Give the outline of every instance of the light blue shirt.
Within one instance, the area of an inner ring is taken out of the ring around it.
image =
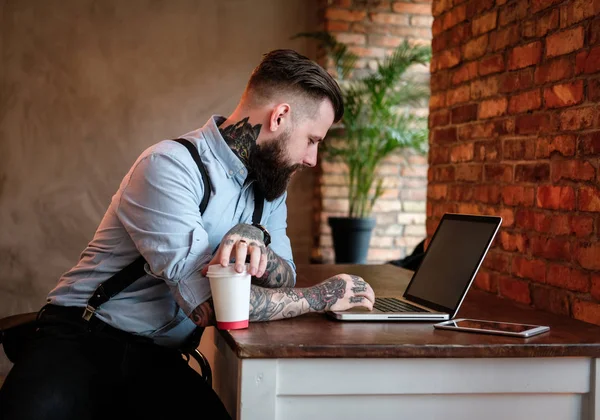
[[[84,307],[95,288],[137,258],[140,252],[147,262],[144,276],[100,307],[96,314],[101,320],[119,329],[152,338],[160,345],[179,346],[196,327],[187,315],[211,296],[209,280],[200,273],[201,268],[212,259],[212,254],[229,229],[238,223],[251,223],[254,209],[253,181],[246,183],[247,169],[225,142],[217,128],[223,117],[212,116],[202,128],[182,136],[192,141],[197,148],[209,175],[212,191],[205,213],[200,215],[199,208],[204,192],[202,177],[193,159],[185,147],[171,140],[161,141],[144,151],[123,179],[106,212],[92,240],[82,253],[76,266],[63,275],[55,288],[49,293],[48,302],[61,305]],[[270,247],[295,270],[290,242],[286,233],[287,221],[286,194],[272,202],[265,201],[261,223],[269,230],[272,240]]]

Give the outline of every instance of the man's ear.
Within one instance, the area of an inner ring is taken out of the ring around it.
[[[269,122],[269,127],[270,131],[275,132],[286,125],[290,123],[290,105],[286,103],[283,103],[276,106],[272,111]]]

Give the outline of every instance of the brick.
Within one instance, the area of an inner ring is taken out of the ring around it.
[[[350,8],[352,5],[352,0],[333,0],[333,1],[329,3],[334,6],[345,8]]]
[[[472,38],[472,29],[470,23],[466,22],[467,23],[462,23],[457,25],[449,30],[448,35],[448,41],[451,46],[458,45],[463,43],[468,40]]]
[[[506,205],[515,206],[520,206],[529,207],[533,206],[534,202],[534,188],[532,187],[519,186],[515,185],[508,186],[504,186],[502,191],[503,201]]]
[[[573,60],[566,57],[562,57],[544,63],[537,67],[535,71],[535,84],[544,84],[549,82],[560,81],[572,78],[574,71],[574,65]]]
[[[473,189],[471,187],[459,184],[457,184],[449,187],[447,199],[451,201],[468,202],[472,200],[473,193]]]
[[[600,71],[600,46],[591,49],[588,53],[583,52],[580,58],[578,54],[578,59],[576,65],[578,74],[582,72],[589,74],[594,73]]]
[[[537,190],[537,206],[541,208],[559,210],[575,210],[575,193],[572,187],[568,186],[557,186],[545,185],[543,186],[539,186]]]
[[[546,39],[546,57],[552,57],[569,53],[583,48],[584,44],[584,28],[581,26],[570,29],[550,35]]]
[[[596,212],[600,212],[600,189],[590,186],[582,185],[579,189],[579,199],[578,206],[579,210],[583,211]]]
[[[595,169],[589,162],[576,160],[553,160],[551,163],[552,181],[556,182],[562,179],[581,181],[590,181],[594,179],[596,175],[595,173]]]
[[[430,16],[412,16],[410,19],[410,25],[414,27],[420,27],[431,28],[433,22],[433,18]]]
[[[600,154],[600,131],[596,131],[583,135],[581,135],[579,141],[579,152],[583,155],[596,155]]]
[[[438,111],[429,113],[429,126],[430,128],[448,125],[450,121],[450,113],[448,109]]]
[[[350,10],[330,7],[326,9],[325,16],[326,19],[332,21],[338,21],[355,22],[364,20],[366,17],[366,12],[362,10]]]
[[[440,90],[445,90],[450,85],[449,76],[449,71],[440,71],[431,75],[431,82],[430,80],[431,89],[434,93]]]
[[[433,16],[438,16],[452,7],[452,0],[437,0],[432,2],[432,12]]]
[[[472,123],[467,125],[463,125],[458,128],[458,136],[460,140],[468,140],[480,138],[488,138],[493,135],[494,125],[490,123]]]
[[[544,101],[547,108],[556,108],[575,105],[580,103],[583,101],[584,91],[583,80],[576,80],[578,81],[556,85],[544,89]]]
[[[366,42],[366,36],[362,34],[348,33],[338,33],[334,35],[338,42],[351,45],[364,45]]]
[[[452,27],[465,20],[466,18],[466,5],[459,5],[461,6],[455,7],[448,12],[443,16],[443,22],[442,24],[443,30],[447,30]]]
[[[472,1],[468,2],[467,7],[467,19],[471,19],[482,14],[484,12],[494,7],[494,0],[480,0],[476,1]],[[465,1],[463,0],[455,0],[455,4],[459,1]]]
[[[593,106],[589,106],[573,109],[569,109],[560,113],[560,126],[561,130],[567,131],[580,130],[592,127],[595,116],[595,110]]]
[[[485,181],[500,182],[508,183],[513,181],[513,169],[512,165],[500,164],[486,164],[484,167],[484,177]]]
[[[383,58],[386,54],[386,50],[380,47],[376,47],[358,46],[354,45],[348,47],[348,50],[353,53],[362,58],[368,57],[375,58]]]
[[[497,185],[479,185],[475,187],[473,193],[473,200],[489,204],[499,204],[501,200],[501,188]]]
[[[481,165],[474,165],[460,164],[462,165],[457,165],[455,174],[456,180],[461,181],[472,182],[476,182],[482,180],[482,169],[483,169]]]
[[[458,204],[458,213],[469,214],[481,214],[482,211],[480,206],[478,204],[472,203],[468,203],[464,202]]]
[[[492,96],[496,95],[498,93],[499,85],[499,81],[497,77],[491,76],[484,79],[479,79],[471,81],[471,99],[475,100]]]
[[[451,106],[460,103],[469,101],[470,97],[470,85],[464,85],[454,89],[447,91],[446,102],[447,106]]]
[[[474,151],[473,143],[467,143],[465,144],[460,144],[452,147],[450,153],[450,159],[452,163],[461,162],[473,161]]]
[[[584,272],[565,266],[557,264],[550,264],[548,268],[547,283],[554,286],[569,290],[580,292],[588,292],[590,289],[590,275]]]
[[[542,44],[539,40],[522,46],[516,47],[509,52],[509,61],[508,70],[514,70],[527,67],[533,65],[539,64],[542,53]]]
[[[530,240],[531,253],[535,256],[558,261],[571,261],[571,247],[568,239],[560,238],[531,237]]]
[[[588,39],[588,45],[593,46],[600,43],[600,18],[597,18],[591,22],[589,26]]]
[[[591,279],[591,296],[595,299],[599,301],[600,301],[600,274],[592,274]]]
[[[415,44],[419,39],[424,44],[429,45],[432,38],[432,32],[430,28],[408,27],[394,26],[390,26],[385,29],[386,34],[391,35],[398,37],[411,38],[415,39]]]
[[[387,47],[394,48],[404,42],[404,39],[399,37],[384,35],[378,35],[370,34],[368,42],[370,46],[383,47]]]
[[[475,149],[475,161],[485,161],[487,162],[492,161],[498,161],[500,157],[500,152],[501,146],[499,141],[491,141],[487,140],[485,141],[476,142],[474,147]]]
[[[593,217],[585,216],[572,216],[570,219],[570,224],[571,232],[578,237],[585,237],[589,236],[593,233],[594,221]]]
[[[452,124],[456,124],[468,122],[472,121],[477,119],[478,104],[467,104],[465,105],[461,105],[456,107],[452,109],[451,114],[451,120]]]
[[[468,60],[472,60],[483,56],[486,52],[488,44],[488,36],[489,35],[485,34],[479,37],[469,40],[462,48],[462,55],[464,59]]]
[[[482,119],[497,117],[505,114],[507,109],[507,105],[508,103],[506,97],[502,97],[498,99],[491,99],[482,101],[479,106],[479,118]]]
[[[532,90],[530,91],[524,92],[510,97],[508,108],[508,112],[511,114],[517,114],[538,109],[541,108],[541,96],[539,90]]]
[[[517,302],[525,304],[531,304],[531,296],[529,288],[529,283],[525,281],[511,278],[507,276],[502,276],[498,281],[500,295],[501,295]]]
[[[448,191],[448,186],[444,184],[429,184],[427,190],[427,197],[428,197],[435,200],[440,200],[446,198]]]
[[[329,20],[325,22],[325,27],[328,32],[345,32],[350,30],[350,23],[346,22],[334,21],[329,21]]]
[[[536,19],[532,19],[524,22],[523,21],[521,31],[521,35],[524,39],[535,38],[536,36],[536,31],[537,21]]]
[[[432,144],[430,147],[428,156],[429,164],[432,165],[438,165],[448,163],[450,162],[449,157],[449,147],[442,147]]]
[[[431,94],[429,102],[429,106],[431,110],[438,109],[444,107],[446,104],[446,96],[445,92],[440,94],[432,95]]]
[[[504,50],[508,47],[516,44],[520,41],[520,37],[519,28],[518,24],[514,24],[507,27],[490,33],[490,47],[493,51],[497,51]]]
[[[472,29],[473,35],[478,35],[489,32],[496,28],[497,22],[497,11],[494,11],[487,13],[478,17],[474,19],[472,25]]]
[[[596,78],[598,79],[594,79],[588,80],[588,100],[594,102],[600,102],[600,78]]]
[[[369,26],[369,30],[367,30],[367,26],[362,22],[354,22],[350,24],[350,31],[356,33],[366,34],[370,31],[374,31],[376,30],[370,27]]]
[[[561,20],[563,27],[568,27],[587,18],[600,14],[600,2],[587,0],[570,0],[561,10],[562,15]]]
[[[515,170],[515,181],[520,182],[536,183],[548,181],[550,177],[550,165],[547,163],[535,163],[533,164],[520,164],[516,165]]]
[[[482,290],[494,293],[498,292],[497,291],[497,283],[494,275],[490,273],[480,270],[476,276],[474,282],[474,286]]]
[[[562,2],[564,0],[531,0],[531,13],[536,13],[555,4]]]
[[[533,85],[533,75],[534,73],[532,68],[528,68],[517,72],[512,72],[504,73],[501,77],[500,89],[498,90],[502,93],[515,93],[518,91],[531,88]]]
[[[539,137],[536,142],[536,158],[547,158],[555,153],[564,156],[573,156],[575,152],[576,135],[559,135],[553,136]]]
[[[532,134],[540,132],[548,132],[551,128],[551,123],[550,116],[546,114],[536,114],[531,115],[527,115],[517,116],[515,123],[515,134]]]
[[[432,15],[432,6],[425,4],[417,4],[401,2],[394,2],[392,5],[392,9],[394,13],[403,13],[425,15]]]
[[[450,46],[448,40],[449,40],[448,33],[442,33],[444,34],[439,34],[434,36],[431,42],[431,48],[434,56],[439,52],[449,47]]]
[[[535,151],[536,143],[531,139],[524,139],[526,140],[519,139],[515,140],[511,139],[507,139],[503,141],[503,160],[532,160],[535,156]]]
[[[511,270],[513,274],[521,278],[530,279],[540,283],[544,283],[546,279],[546,263],[539,260],[530,260],[519,256],[515,256],[512,260],[512,266]]]
[[[504,70],[505,66],[504,59],[502,55],[498,54],[493,56],[482,59],[479,63],[479,74],[483,76],[486,75],[500,72]]]
[[[438,65],[438,69],[452,68],[459,64],[461,59],[461,53],[459,47],[453,48],[444,51],[439,54]]]
[[[557,314],[565,316],[569,316],[569,302],[566,291],[559,289],[541,286],[542,285],[533,284],[531,288],[532,303],[538,309]]]
[[[527,15],[527,11],[528,5],[526,1],[515,1],[500,10],[499,19],[499,26],[504,26],[510,23],[523,20]]]
[[[455,71],[452,78],[452,83],[457,84],[470,80],[477,77],[478,63],[476,62],[472,62],[464,64]]]
[[[536,20],[536,36],[539,38],[545,37],[548,33],[556,29],[558,29],[560,16],[559,9],[554,9],[551,11],[543,15]]]
[[[431,181],[440,182],[450,182],[455,180],[455,170],[454,166],[446,166],[444,167],[430,167],[431,174]]]
[[[440,128],[433,131],[432,141],[437,144],[454,143],[457,139],[457,132],[456,127],[449,127],[447,128]]]
[[[510,254],[505,253],[498,250],[493,249],[488,252],[482,264],[482,265],[489,270],[500,272],[508,272],[510,261]]]
[[[576,319],[593,324],[600,325],[600,304],[592,302],[576,299],[572,304],[572,309],[573,317]]]
[[[405,15],[396,14],[392,13],[370,13],[369,17],[372,22],[376,24],[392,25],[407,26],[409,25],[409,17]],[[359,20],[364,20],[364,17],[361,19]]]
[[[591,270],[600,270],[600,243],[598,242],[591,243],[587,242],[583,242],[578,245],[576,251],[576,258],[579,263],[583,268]]]
[[[432,33],[434,37],[438,36],[440,34],[444,31],[443,26],[443,16],[437,16],[436,18],[435,16],[432,26]]]

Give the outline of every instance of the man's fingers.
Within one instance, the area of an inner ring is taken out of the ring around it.
[[[261,255],[261,251],[259,247],[257,246],[252,246],[251,250],[250,261],[250,273],[252,276],[256,276],[259,272],[260,259]]]
[[[236,247],[235,266],[235,270],[240,273],[243,272],[247,254],[248,252],[248,243],[244,240],[238,240]]]
[[[206,265],[204,267],[201,271],[202,275],[205,276],[206,276],[210,265],[218,264],[218,257],[219,259],[218,252],[213,256],[213,257],[210,262]]]
[[[266,249],[264,248],[259,248],[261,253],[260,258],[259,267],[257,275],[258,278],[263,277],[264,274],[266,270],[268,257],[267,256]]]
[[[219,259],[219,263],[224,267],[228,266],[230,261],[231,257],[232,250],[235,242],[233,239],[229,238],[222,242],[220,246],[218,251]]]
[[[353,296],[349,298],[349,302],[351,306],[351,307],[355,307],[360,306],[365,307],[370,310],[374,309],[373,308],[373,303],[368,299],[364,296]]]

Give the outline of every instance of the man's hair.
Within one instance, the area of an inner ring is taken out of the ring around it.
[[[275,92],[286,91],[299,94],[314,100],[322,101],[326,98],[330,100],[334,110],[334,123],[342,118],[344,111],[342,93],[335,79],[321,66],[295,51],[287,49],[278,49],[265,54],[261,62],[254,70],[247,84],[246,91],[263,98],[270,98]]]

